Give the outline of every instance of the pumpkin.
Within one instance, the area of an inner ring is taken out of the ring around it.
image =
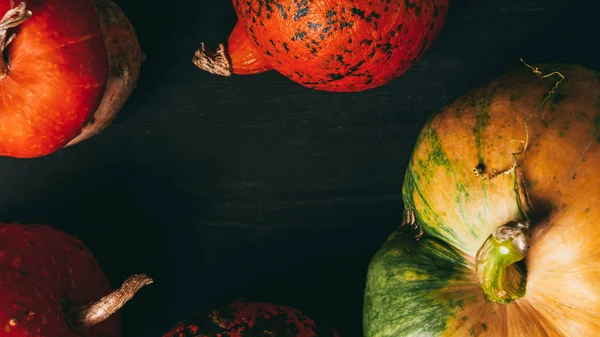
[[[145,56],[141,50],[134,28],[124,12],[111,0],[44,0],[26,1],[16,4],[8,0],[0,0],[0,156],[19,158],[34,158],[49,155],[65,147],[80,143],[100,132],[111,124],[136,87],[142,62]]]
[[[247,1],[233,0],[238,21],[229,37],[227,48],[221,43],[215,53],[207,51],[203,43],[192,59],[194,64],[205,71],[222,76],[258,74],[273,70],[304,86],[322,91],[351,92],[361,91],[381,86],[400,76],[425,53],[441,32],[447,15],[449,0],[389,0],[385,1],[349,0],[253,0]]]
[[[541,64],[535,67],[512,70],[462,95],[429,119],[419,135],[406,172],[402,190],[405,209],[404,224],[420,229],[418,233],[408,226],[402,226],[391,235],[373,257],[368,268],[363,308],[363,328],[365,337],[403,336],[570,337],[600,336],[600,164],[600,74],[581,65],[567,64]]]
[[[163,337],[250,337],[254,336],[285,337],[339,337],[335,330],[320,325],[297,309],[287,306],[263,302],[249,301],[242,298],[227,305],[198,312],[175,324]]]

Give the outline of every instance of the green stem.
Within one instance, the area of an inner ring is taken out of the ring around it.
[[[524,270],[516,264],[526,256],[529,246],[529,224],[521,222],[509,222],[508,224],[501,226],[487,238],[477,253],[476,258],[476,272],[483,291],[488,301],[502,304],[506,304],[525,295],[526,283],[526,274]]]

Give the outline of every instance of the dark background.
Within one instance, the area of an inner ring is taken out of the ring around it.
[[[598,1],[563,1],[509,0],[451,1],[449,15],[443,32],[422,59],[400,78],[374,90],[350,94],[318,92],[301,86],[274,72],[253,76],[219,77],[197,70],[190,60],[201,40],[211,49],[227,38],[236,18],[230,0],[173,0],[169,1],[119,0],[119,4],[135,26],[146,58],[138,87],[111,128],[81,144],[43,158],[27,160],[0,158],[0,215],[3,221],[48,223],[78,236],[89,245],[115,287],[132,273],[146,272],[156,280],[123,309],[125,336],[160,336],[178,320],[198,311],[243,297],[295,306],[318,321],[336,328],[342,337],[361,336],[362,293],[368,260],[402,219],[401,187],[404,171],[417,134],[427,117],[464,91],[508,69],[520,67],[520,56],[529,62],[573,62],[600,69],[600,52],[597,45],[600,26]]]

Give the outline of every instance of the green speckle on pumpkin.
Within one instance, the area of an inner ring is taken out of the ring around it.
[[[448,158],[442,149],[441,142],[437,133],[434,128],[429,128],[427,132],[423,134],[419,143],[422,143],[424,138],[429,140],[428,144],[430,150],[428,153],[426,159],[418,159],[417,163],[418,163],[420,171],[425,178],[430,178],[434,175],[436,168],[441,166],[449,170],[451,169],[451,164]]]
[[[477,147],[479,151],[479,156],[480,164],[484,163],[483,162],[483,147],[482,140],[484,136],[484,131],[489,122],[491,116],[490,112],[492,100],[492,95],[488,95],[478,101],[478,113],[476,117],[476,122],[473,131],[475,135],[475,139]]]
[[[476,337],[481,335],[481,333],[487,330],[487,325],[484,323],[477,324],[472,326],[469,330],[469,335],[472,336]]]
[[[441,166],[449,170],[450,170],[451,163],[441,147],[441,143],[437,134],[436,130],[431,130],[430,136],[432,144],[431,145],[432,150],[429,155],[429,160],[430,158],[431,163],[437,166]]]
[[[436,114],[434,114],[428,118],[423,127],[422,130],[426,130],[432,128],[432,124]],[[425,136],[424,132],[421,132],[417,138],[416,143],[415,141],[415,146],[414,148],[416,149],[420,147],[425,139]]]
[[[429,235],[440,238],[448,238],[454,240],[458,240],[458,237],[455,232],[448,228],[431,208],[431,206],[423,194],[419,187],[419,181],[421,177],[416,174],[410,163],[407,172],[405,176],[404,183],[402,190],[405,208],[413,209],[415,203],[414,198],[418,197],[422,204],[422,208],[420,209],[420,213],[415,213],[416,220]],[[441,232],[440,229],[445,229],[445,232]]]
[[[411,160],[407,169],[402,190],[405,207],[413,209],[416,198],[423,205],[415,215],[424,232],[432,236],[449,240],[459,241],[457,234],[450,228],[443,221],[431,207],[428,199],[421,189],[421,185],[430,185],[432,180],[435,176],[436,171],[441,167],[451,174],[453,169],[452,164],[443,149],[441,141],[437,132],[429,123],[419,137],[418,143],[427,147],[428,152],[425,159]]]
[[[546,127],[548,127],[553,124],[556,120],[556,116],[555,118],[553,118],[549,120],[542,120],[542,124]]]
[[[568,96],[563,93],[556,91],[550,98],[551,102],[554,104],[558,104],[568,97]]]
[[[469,201],[469,193],[467,189],[461,184],[456,184],[458,194],[456,198],[456,205],[461,215],[463,222],[467,224],[472,224],[475,222],[469,218],[467,212],[465,212],[463,205]],[[480,234],[478,228],[473,226],[469,226],[469,233],[475,238],[480,239]],[[483,219],[479,217],[480,226],[483,227]],[[484,193],[488,191],[484,188]],[[487,204],[487,198],[485,198],[486,202]]]

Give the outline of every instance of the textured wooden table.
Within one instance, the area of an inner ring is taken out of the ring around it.
[[[199,71],[190,61],[201,40],[213,49],[219,41],[225,41],[236,19],[230,1],[175,0],[155,3],[139,0],[117,0],[135,25],[146,57],[139,86],[112,127],[85,143],[44,158],[25,160],[0,158],[0,216],[3,221],[48,223],[78,236],[88,244],[115,285],[134,272],[147,272],[157,281],[124,308],[125,336],[159,336],[177,320],[198,310],[230,301],[241,296],[295,306],[319,321],[335,327],[343,337],[360,337],[363,288],[367,263],[382,242],[401,221],[402,205],[400,192],[405,167],[417,135],[426,118],[456,96],[506,70],[520,66],[520,56],[529,62],[574,62],[600,70],[600,50],[597,45],[599,3],[550,0],[508,0],[452,1],[445,30],[422,59],[400,78],[383,87],[362,93],[336,94],[308,90],[273,72],[257,76],[222,78]]]

